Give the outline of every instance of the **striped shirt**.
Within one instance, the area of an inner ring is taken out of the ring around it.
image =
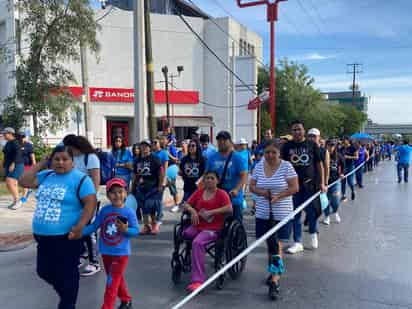
[[[287,190],[288,186],[287,180],[293,178],[298,177],[291,163],[287,161],[282,160],[276,172],[270,177],[266,177],[264,170],[264,161],[262,160],[256,167],[251,178],[256,181],[256,187],[259,189],[271,190],[272,196]],[[272,212],[275,220],[278,221],[282,220],[293,211],[293,205],[292,196],[284,198],[272,205]],[[269,220],[269,212],[270,210],[269,201],[265,198],[261,196],[256,196],[256,218]]]

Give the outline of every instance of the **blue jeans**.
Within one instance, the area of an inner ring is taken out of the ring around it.
[[[329,216],[330,214],[330,208],[332,208],[332,213],[336,213],[338,210],[340,203],[341,186],[341,182],[340,181],[336,183],[336,184],[329,188],[327,193],[329,201],[329,205],[324,211],[325,216]]]
[[[352,192],[354,192],[354,175],[353,173],[346,178],[342,180],[342,187],[341,185],[342,192],[342,196],[345,197],[346,195],[346,184],[347,182]],[[353,163],[352,165],[345,166],[345,175],[352,171],[353,171],[354,167]]]
[[[404,181],[407,182],[408,182],[408,176],[409,164],[399,163],[397,165],[397,171],[399,183],[402,179],[402,168],[404,172]]]
[[[359,168],[355,173],[356,177],[356,182],[360,188],[361,187],[363,186],[363,179],[364,167]]]
[[[309,233],[312,234],[317,233],[318,229],[317,214],[316,209],[311,202],[305,209],[305,210],[309,224]],[[304,186],[300,186],[300,191],[295,194],[293,198],[294,209],[297,209],[301,205],[315,193],[311,190],[307,190]],[[295,242],[302,242],[302,229],[301,216],[302,212],[297,213],[292,221],[293,233],[293,237]]]

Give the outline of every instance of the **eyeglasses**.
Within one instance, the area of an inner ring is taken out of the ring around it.
[[[213,176],[207,176],[206,175],[205,180],[214,180],[217,178]]]
[[[158,144],[160,142],[156,141],[153,141],[153,144]]]

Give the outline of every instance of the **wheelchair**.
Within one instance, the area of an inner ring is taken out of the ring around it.
[[[209,243],[206,247],[206,254],[214,259],[214,268],[215,272],[222,268],[226,264],[236,257],[242,251],[247,248],[247,236],[246,231],[243,225],[232,217],[226,217],[224,223],[223,229],[219,232],[218,239]],[[172,274],[172,282],[177,285],[181,282],[182,273],[191,273],[191,255],[192,241],[188,240],[183,237],[183,231],[191,225],[191,217],[189,213],[184,212],[181,217],[180,222],[175,225],[174,230],[174,249],[171,262]],[[247,257],[245,257],[226,271],[233,280],[237,280],[245,268]],[[217,279],[215,284],[217,289],[222,289],[226,278],[226,274],[224,274]]]

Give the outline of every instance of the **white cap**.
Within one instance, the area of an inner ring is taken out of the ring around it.
[[[248,145],[248,141],[244,138],[240,138],[237,143],[239,145]]]
[[[309,130],[307,134],[310,135],[320,136],[321,135],[319,129],[315,128],[313,128]]]

